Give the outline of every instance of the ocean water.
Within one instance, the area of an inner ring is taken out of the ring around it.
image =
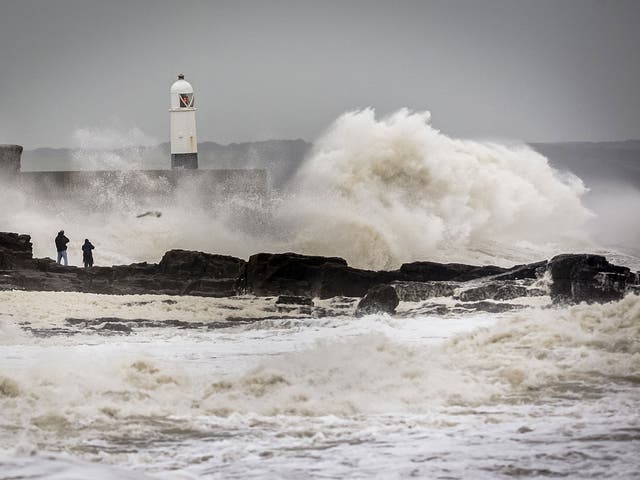
[[[63,332],[66,317],[112,316],[155,319],[184,318],[221,323],[231,307],[256,314],[274,299],[241,298],[220,300],[190,297],[116,296],[44,292],[0,292],[0,478],[437,478],[638,478],[640,456],[640,297],[630,296],[617,303],[556,309],[534,306],[516,313],[404,318],[384,316],[265,320],[228,328],[136,328],[131,335],[107,335],[81,329]],[[399,314],[416,305],[401,304]],[[43,326],[51,330],[45,334],[33,334]]]

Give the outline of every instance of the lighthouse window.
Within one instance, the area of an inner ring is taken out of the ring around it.
[[[194,101],[193,94],[191,93],[180,93],[182,94],[178,94],[179,98],[179,104],[181,108],[189,107],[193,107],[194,105]]]

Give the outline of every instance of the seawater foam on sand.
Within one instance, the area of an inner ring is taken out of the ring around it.
[[[126,319],[177,320],[188,322],[223,322],[230,316],[235,315],[248,318],[259,318],[265,316],[269,307],[273,308],[274,299],[270,297],[241,296],[220,298],[185,296],[176,297],[157,295],[107,295],[72,292],[39,292],[5,291],[0,293],[0,318],[13,319],[17,321],[27,321],[32,327],[45,327],[64,326],[66,318],[92,319],[102,317],[116,317]]]

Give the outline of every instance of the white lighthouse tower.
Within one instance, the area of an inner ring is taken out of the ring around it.
[[[172,169],[198,169],[197,150],[197,143],[195,117],[195,106],[193,89],[190,83],[184,80],[184,75],[180,74],[171,87],[170,96],[171,164]]]

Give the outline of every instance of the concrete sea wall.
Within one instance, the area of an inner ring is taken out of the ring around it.
[[[5,144],[0,144],[0,175],[7,177],[14,177],[20,173],[20,163],[23,147],[19,145]]]
[[[22,172],[20,166],[22,147],[18,145],[0,145],[0,176],[9,181],[18,183],[23,190],[46,197],[77,195],[98,191],[109,191],[114,194],[133,194],[143,196],[163,196],[173,192],[180,188],[215,199],[239,196],[253,198],[267,196],[269,189],[269,179],[266,169],[216,169],[134,170],[72,171],[38,171]]]

